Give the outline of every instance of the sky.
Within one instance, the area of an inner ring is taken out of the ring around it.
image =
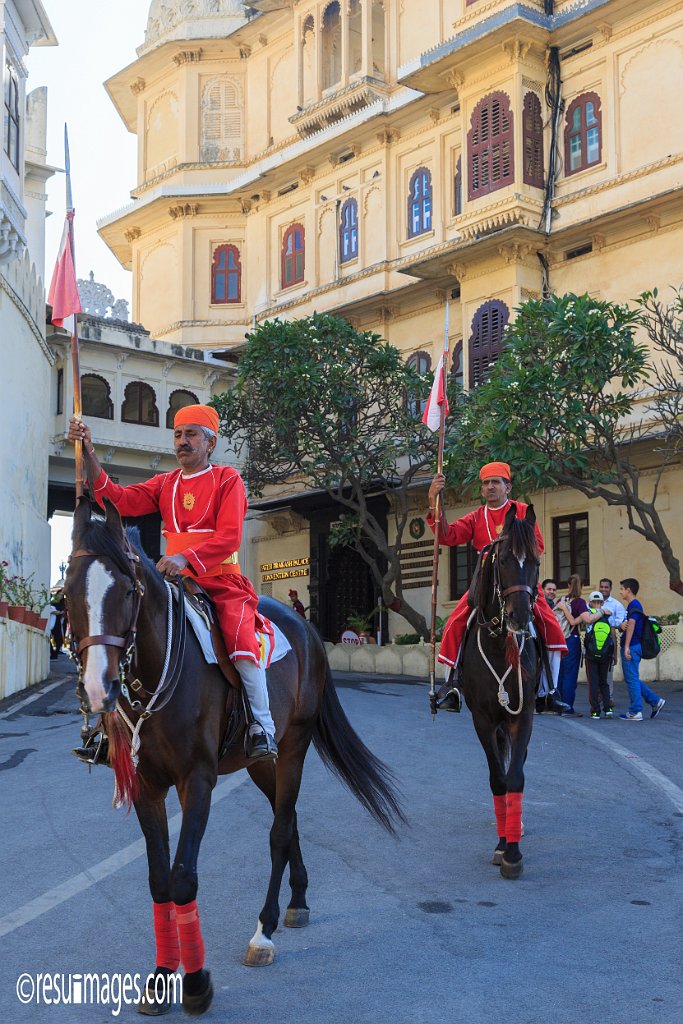
[[[101,83],[136,59],[135,49],[143,42],[149,6],[148,0],[117,0],[108,4],[86,0],[42,0],[60,46],[31,48],[26,62],[29,70],[28,89],[48,86],[48,163],[64,168],[63,125],[68,123],[74,203],[76,210],[76,242],[77,276],[87,278],[92,269],[96,280],[108,285],[116,298],[131,299],[132,275],[122,268],[97,234],[95,221],[129,201],[131,188],[136,185],[136,137],[127,131]],[[65,212],[65,175],[57,174],[47,182],[48,210],[53,211],[46,224],[46,279],[48,283],[60,244]],[[52,530],[51,584],[60,578],[59,566],[71,551],[71,517],[56,516],[49,522]]]
[[[118,299],[131,300],[132,280],[96,233],[96,220],[130,201],[130,191],[136,184],[136,137],[127,131],[103,86],[104,81],[136,59],[136,49],[143,41],[149,7],[149,0],[116,0],[112,4],[89,0],[42,0],[59,43],[58,47],[33,47],[26,61],[29,71],[28,89],[48,86],[48,163],[64,168],[63,125],[68,123],[74,203],[76,211],[76,253],[78,277],[87,279],[92,269],[96,280],[106,284]],[[49,216],[46,227],[46,278],[49,282],[61,239],[65,210],[65,183],[63,174],[57,174],[47,182]]]

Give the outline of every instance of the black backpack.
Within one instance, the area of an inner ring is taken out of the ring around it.
[[[614,643],[611,626],[609,624],[609,613],[603,613],[603,617],[595,622],[586,632],[584,642],[584,655],[586,659],[599,662],[611,660],[614,650]]]
[[[641,657],[645,660],[651,660],[657,657],[661,651],[661,638],[662,628],[656,618],[642,613],[642,618],[643,622],[641,640]]]

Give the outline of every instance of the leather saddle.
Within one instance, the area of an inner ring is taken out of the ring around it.
[[[185,576],[183,581],[186,600],[202,618],[208,627],[219,668],[230,685],[241,692],[242,684],[240,676],[229,657],[216,615],[214,603],[205,590],[194,580]]]

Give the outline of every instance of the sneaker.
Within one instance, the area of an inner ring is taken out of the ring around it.
[[[605,717],[608,718],[612,718],[614,714],[614,712],[612,708],[605,710]]]
[[[593,719],[600,719],[601,717],[600,713],[598,712],[592,711],[590,717]]]
[[[650,717],[655,718],[663,708],[666,702],[664,698],[660,698],[657,703],[652,709]]]
[[[642,721],[643,717],[641,712],[636,713],[634,714],[629,712],[627,713],[623,713],[618,716],[622,719],[632,721]]]

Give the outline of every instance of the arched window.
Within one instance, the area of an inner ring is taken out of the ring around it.
[[[386,42],[386,33],[385,10],[383,0],[372,0],[372,49],[373,75],[380,78],[384,78],[386,69],[386,58],[385,54]]]
[[[113,403],[111,399],[110,385],[105,379],[98,375],[92,374],[86,374],[81,376],[82,409],[83,415],[111,420],[113,420]]]
[[[281,288],[287,288],[304,280],[305,260],[305,237],[304,228],[299,222],[290,226],[284,234],[281,255]]]
[[[582,95],[574,99],[567,109],[565,128],[565,170],[567,176],[599,163],[601,159],[601,101],[597,93],[591,92]]]
[[[340,223],[339,229],[340,233],[340,262],[345,263],[358,257],[358,205],[356,199],[347,199],[341,208]]]
[[[159,426],[159,415],[155,399],[155,393],[151,386],[139,381],[128,383],[125,389],[124,398],[121,411],[121,418],[123,422],[133,423],[142,425]]]
[[[513,121],[509,98],[504,92],[495,92],[482,99],[476,106],[471,117],[471,125],[468,135],[468,200],[474,200],[514,182],[513,136]]]
[[[457,160],[454,181],[454,215],[459,216],[462,212],[462,164],[461,155],[459,155]]]
[[[340,4],[336,1],[329,4],[323,15],[322,32],[322,55],[323,89],[329,89],[341,82],[342,73],[341,64],[342,36]]]
[[[189,405],[198,404],[198,397],[187,390],[179,389],[170,394],[169,405],[166,415],[166,427],[173,430],[175,414],[181,409]]]
[[[225,244],[219,246],[214,250],[212,266],[211,297],[211,304],[239,303],[241,299],[241,266],[239,249],[234,244]]]
[[[431,370],[432,361],[430,354],[424,351],[419,351],[410,355],[406,362],[408,366],[415,370],[418,374],[423,375],[428,374]],[[421,399],[415,395],[408,395],[407,400],[407,405],[409,413],[416,419],[421,418],[427,403],[425,399]]]
[[[317,94],[317,84],[315,74],[315,49],[316,43],[314,18],[309,15],[303,23],[302,36],[302,49],[301,53],[302,67],[301,79],[303,88],[302,102],[305,106],[315,101]]]
[[[421,167],[413,173],[410,179],[409,186],[408,215],[408,237],[411,238],[431,230],[432,224],[432,192],[431,173],[427,168]]]
[[[464,362],[463,343],[461,339],[455,345],[453,350],[451,368],[451,380],[454,386],[462,390],[464,386]]]
[[[350,76],[362,70],[363,41],[362,40],[362,17],[361,0],[349,0],[348,9],[348,44],[349,48],[348,67],[348,75]]]
[[[17,172],[20,166],[20,99],[19,78],[9,62],[5,65],[4,106],[4,150]]]
[[[235,80],[222,76],[210,82],[205,86],[202,97],[202,129],[201,158],[203,162],[229,161],[240,160],[242,155],[242,109],[241,98],[238,84]]]
[[[523,113],[523,179],[524,183],[540,188],[544,188],[543,122],[540,99],[535,93],[529,92],[524,96]]]
[[[469,342],[469,379],[470,387],[475,387],[485,380],[492,366],[497,360],[503,350],[503,339],[504,331],[509,319],[509,309],[502,301],[492,300],[485,303],[476,311],[472,323],[472,332]]]

